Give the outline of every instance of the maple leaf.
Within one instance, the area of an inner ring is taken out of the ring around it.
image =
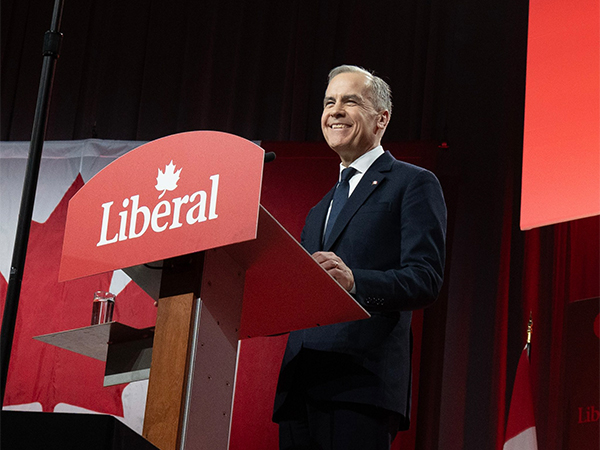
[[[176,165],[174,165],[172,160],[165,168],[164,174],[159,168],[158,170],[157,183],[155,187],[158,191],[163,191],[158,198],[162,198],[167,190],[172,191],[177,188],[177,183],[180,178],[179,174],[180,174],[182,169],[179,169],[176,173],[175,170]]]

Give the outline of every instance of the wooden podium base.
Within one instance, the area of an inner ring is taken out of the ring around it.
[[[158,311],[143,436],[162,450],[172,450],[183,448],[190,450],[203,449],[212,450],[227,449],[228,445],[237,361],[239,327],[244,289],[244,270],[222,249],[205,251],[202,272],[196,275],[197,279],[201,278],[200,299],[193,292],[159,299]]]

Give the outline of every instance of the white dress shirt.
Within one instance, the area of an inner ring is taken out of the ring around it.
[[[356,171],[354,175],[349,180],[349,197],[351,195],[365,173],[377,158],[381,156],[384,152],[383,147],[380,145],[364,154],[351,163],[349,167],[353,167]],[[330,214],[333,200],[330,203],[325,223],[325,229],[326,229]],[[340,163],[338,183],[341,179],[341,173],[346,167]],[[356,284],[353,285],[349,293],[352,294],[356,294]]]

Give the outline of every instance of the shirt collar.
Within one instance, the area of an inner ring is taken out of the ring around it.
[[[384,153],[383,147],[380,145],[362,155],[351,163],[349,167],[352,167],[356,169],[358,173],[364,174],[369,168],[376,159]],[[340,167],[339,172],[341,178],[341,173],[345,168],[340,162]]]

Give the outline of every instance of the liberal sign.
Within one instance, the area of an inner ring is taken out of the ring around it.
[[[59,279],[63,281],[209,249],[256,238],[264,153],[260,147],[242,138],[221,132],[197,131],[168,136],[138,147],[112,163],[94,177],[71,199],[68,210]]]

